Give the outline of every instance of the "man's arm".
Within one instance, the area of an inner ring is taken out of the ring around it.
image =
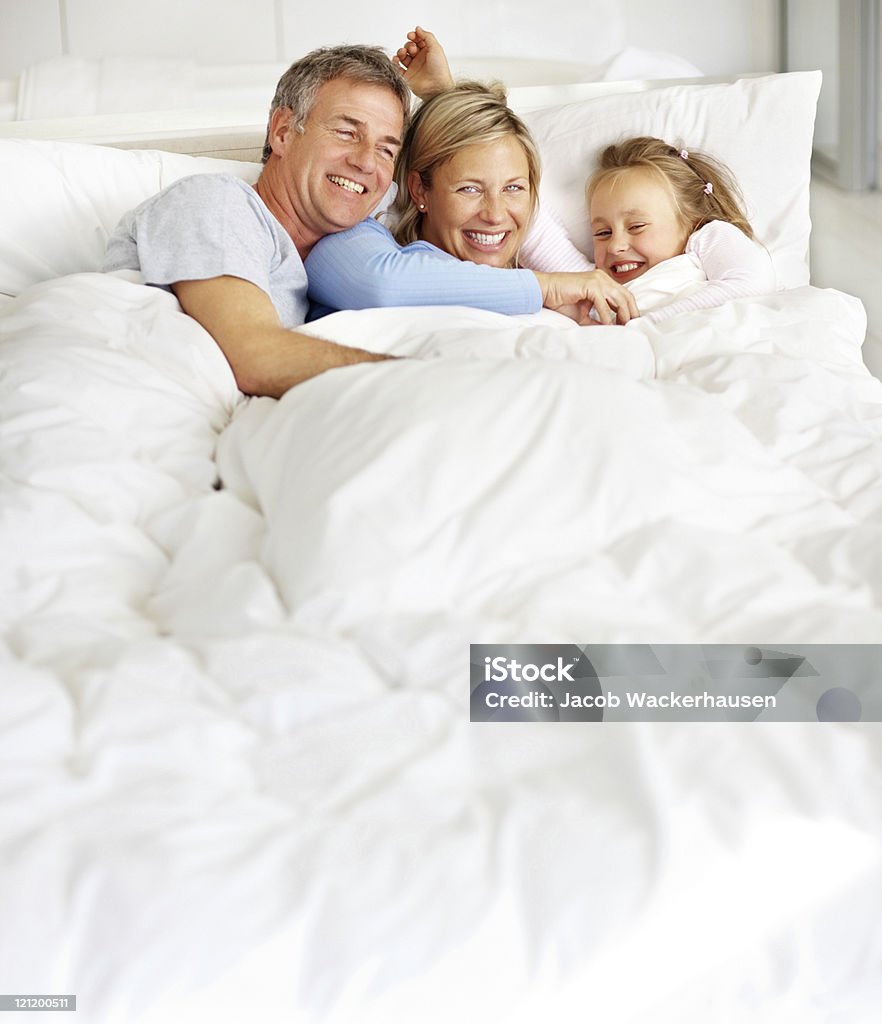
[[[246,394],[278,398],[292,387],[329,369],[365,362],[383,361],[394,357],[340,345],[284,328],[268,295],[253,283],[235,277],[223,276],[204,280],[179,281],[171,286],[183,310],[199,322],[219,345],[233,372],[238,387]]]

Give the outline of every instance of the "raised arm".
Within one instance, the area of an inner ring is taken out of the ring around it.
[[[418,26],[407,34],[407,41],[397,51],[393,60],[411,90],[419,99],[426,100],[439,93],[452,89],[454,82],[445,53],[441,45],[433,34]]]
[[[339,345],[284,328],[268,295],[256,285],[239,278],[224,276],[205,280],[180,281],[171,286],[185,313],[197,320],[218,343],[233,372],[238,386],[245,394],[278,397],[292,387],[327,370],[363,362],[381,361],[392,357]]]

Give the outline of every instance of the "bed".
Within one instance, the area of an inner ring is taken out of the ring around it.
[[[876,645],[882,637],[882,386],[861,363],[864,313],[856,298],[811,287],[807,263],[809,150],[820,75],[802,73],[673,86],[648,83],[527,112],[546,166],[543,195],[587,252],[580,185],[599,146],[620,134],[647,131],[714,152],[734,169],[780,280],[775,294],[653,324],[579,328],[552,313],[514,319],[463,308],[340,312],[309,325],[317,335],[410,357],[328,372],[274,400],[243,397],[216,345],[167,293],[99,270],[105,237],[125,210],[180,175],[211,169],[257,176],[252,162],[17,138],[0,141],[0,346],[3,579],[0,726],[0,990],[75,996],[78,1019],[91,1023],[252,1020],[322,1024],[457,1020],[871,1024],[882,1000],[881,762]],[[788,686],[794,700],[748,721],[631,720],[611,712],[587,722],[470,722],[471,677],[484,649],[526,643],[580,653],[593,646],[727,645],[781,651],[814,644],[832,667]],[[818,710],[848,644],[870,656],[858,719],[825,721]]]

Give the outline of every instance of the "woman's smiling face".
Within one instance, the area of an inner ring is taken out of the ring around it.
[[[419,237],[460,259],[498,267],[512,267],[531,218],[534,200],[530,188],[528,159],[523,147],[515,136],[507,135],[492,142],[474,144],[460,150],[434,170],[430,187],[424,186],[417,172],[413,172],[409,184],[412,197],[423,213]]]
[[[606,271],[616,280],[626,284],[640,276],[654,265],[683,253],[690,231],[681,219],[670,190],[656,172],[647,168],[628,168],[601,181],[594,190],[589,204],[596,266]]]

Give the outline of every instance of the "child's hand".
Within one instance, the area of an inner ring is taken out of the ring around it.
[[[399,49],[393,58],[393,62],[407,82],[411,90],[419,99],[426,100],[439,93],[453,88],[454,82],[443,48],[434,35],[418,26],[412,31],[407,33],[408,41]]]

